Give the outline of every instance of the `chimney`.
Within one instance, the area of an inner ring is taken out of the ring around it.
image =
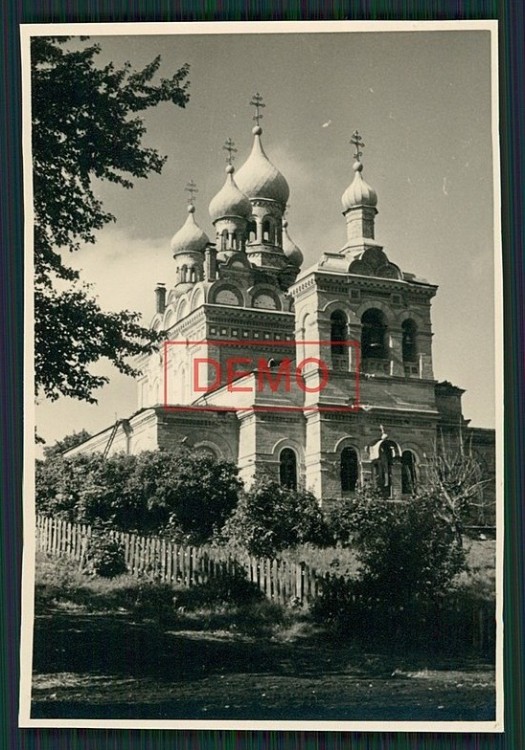
[[[165,284],[159,282],[155,288],[156,304],[156,312],[161,314],[164,313],[166,306],[166,291]]]

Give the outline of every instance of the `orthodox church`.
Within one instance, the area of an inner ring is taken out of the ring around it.
[[[377,482],[386,496],[394,497],[411,492],[439,440],[466,439],[493,476],[494,470],[494,431],[470,427],[461,410],[462,389],[433,378],[431,304],[438,287],[393,263],[375,237],[378,197],[363,177],[362,140],[356,130],[351,141],[355,147],[352,182],[342,193],[342,212],[346,225],[346,241],[340,250],[326,250],[312,267],[303,269],[303,254],[290,237],[285,214],[289,193],[288,182],[263,150],[260,108],[264,106],[258,93],[251,102],[256,109],[252,151],[237,173],[232,165],[233,141],[224,144],[229,155],[224,185],[208,206],[215,233],[212,241],[197,223],[193,185],[189,183],[188,219],[172,238],[173,275],[168,284],[159,283],[155,291],[155,314],[150,326],[163,335],[163,346],[139,362],[137,411],[67,452],[67,456],[93,451],[134,453],[157,449],[175,450],[181,445],[235,462],[247,487],[258,476],[272,476],[288,487],[305,486],[324,503],[353,493],[363,482]]]

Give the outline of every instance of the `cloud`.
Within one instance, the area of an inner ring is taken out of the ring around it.
[[[135,310],[143,314],[143,323],[149,323],[154,311],[154,287],[160,280],[171,287],[173,280],[173,261],[170,249],[170,238],[154,239],[137,239],[124,230],[114,227],[107,227],[100,234],[95,245],[85,246],[73,255],[68,255],[65,262],[80,271],[80,279],[93,285],[92,293],[98,297],[101,307],[106,310],[117,311],[124,309]]]

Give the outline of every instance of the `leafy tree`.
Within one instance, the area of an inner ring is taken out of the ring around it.
[[[161,533],[199,543],[207,540],[215,530],[220,529],[237,504],[241,484],[237,476],[237,469],[233,464],[204,455],[194,455],[184,450],[177,454],[163,451],[144,452],[137,455],[116,454],[104,459],[100,453],[76,456],[71,458],[55,457],[48,461],[37,461],[36,484],[36,503],[38,512],[76,522],[104,525],[117,529],[142,533]]]
[[[134,71],[128,62],[120,70],[111,63],[97,67],[96,59],[101,47],[81,41],[72,49],[66,48],[67,37],[33,37],[31,45],[33,185],[34,199],[35,301],[35,366],[37,391],[52,400],[64,395],[94,403],[93,390],[108,382],[108,378],[90,372],[90,366],[104,356],[123,373],[132,375],[137,372],[127,361],[127,357],[151,351],[158,336],[139,324],[139,314],[128,311],[105,313],[91,294],[89,286],[80,282],[78,273],[64,262],[62,250],[77,251],[83,243],[95,243],[95,233],[114,219],[95,195],[95,180],[105,180],[130,189],[133,185],[132,178],[145,178],[152,172],[161,173],[165,159],[154,149],[143,146],[144,122],[136,114],[167,101],[183,108],[188,100],[188,66],[184,65],[169,78],[153,82],[160,65],[160,56],[139,71]]]
[[[300,544],[310,542],[323,545],[329,542],[329,533],[317,500],[311,493],[303,490],[294,490],[283,487],[275,481],[268,478],[259,482],[248,492],[242,496],[236,509],[225,525],[222,534],[223,540],[238,544],[246,549],[249,553],[259,557],[274,557],[283,549],[295,547]]]
[[[49,460],[64,453],[64,452],[73,448],[82,443],[91,437],[91,435],[87,430],[83,429],[78,432],[74,432],[66,436],[61,440],[57,440],[53,445],[44,447],[44,457]]]

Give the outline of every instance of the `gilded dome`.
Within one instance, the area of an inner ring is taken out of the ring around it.
[[[377,204],[377,195],[374,190],[362,177],[363,164],[358,161],[353,164],[353,169],[355,173],[354,180],[344,193],[341,199],[344,212],[352,208],[365,206],[375,208]]]
[[[237,185],[243,193],[251,199],[263,199],[272,200],[284,207],[288,201],[289,193],[289,185],[284,177],[268,158],[263,149],[260,137],[262,130],[260,126],[255,126],[252,131],[254,135],[254,141],[251,154],[237,173]]]
[[[210,241],[207,235],[200,228],[196,223],[194,217],[195,208],[191,203],[188,207],[188,216],[183,226],[176,232],[171,241],[171,247],[174,256],[183,253],[204,252],[206,246]]]
[[[283,252],[289,263],[298,267],[302,265],[304,259],[302,251],[300,249],[293,241],[290,237],[287,230],[288,222],[284,220],[283,225]]]
[[[251,216],[252,208],[249,199],[238,187],[233,176],[234,168],[230,163],[226,168],[227,175],[226,180],[222,188],[212,200],[209,205],[209,213],[213,222],[225,217],[239,217],[247,220]]]

